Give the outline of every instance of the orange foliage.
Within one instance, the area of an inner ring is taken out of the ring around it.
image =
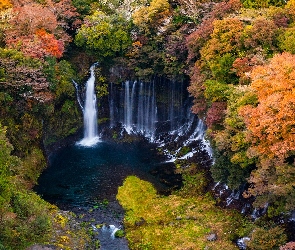
[[[0,11],[4,10],[8,8],[11,8],[12,6],[11,2],[8,0],[1,0],[0,3]]]
[[[260,104],[256,107],[248,106],[242,109],[241,113],[245,119],[246,124],[251,133],[251,138],[253,139],[253,143],[256,144],[255,149],[260,154],[266,154],[273,157],[288,157],[290,152],[295,150],[295,72],[295,56],[285,53],[284,54],[275,56],[267,66],[259,66],[254,69],[252,73],[252,88],[256,91],[258,98]]]
[[[44,29],[40,29],[36,31],[36,34],[38,38],[41,42],[40,47],[44,50],[44,54],[46,55],[50,55],[59,58],[62,56],[64,50],[64,46],[62,42],[57,40],[54,36],[55,35],[47,33]]]
[[[12,17],[9,21],[9,27],[5,31],[5,42],[7,47],[16,49],[21,51],[26,55],[38,58],[42,58],[45,56],[53,56],[59,58],[61,57],[64,51],[64,46],[71,40],[70,36],[66,34],[65,29],[71,29],[70,25],[74,22],[75,17],[78,15],[75,9],[71,4],[71,1],[65,0],[58,1],[57,3],[51,0],[45,0],[43,4],[34,3],[26,0],[12,0],[14,5]]]
[[[9,38],[6,39],[16,38],[17,36],[28,35],[32,34],[38,29],[43,28],[49,32],[54,32],[58,26],[56,18],[54,14],[50,8],[46,8],[39,4],[31,3],[32,4],[27,4],[23,6],[14,8],[14,18],[9,22],[13,28],[8,31]]]
[[[259,103],[257,107],[249,106],[245,106],[238,111],[243,118],[248,130],[248,139],[252,146],[247,151],[248,157],[256,157],[258,160],[257,170],[253,171],[249,180],[254,186],[248,190],[251,195],[262,195],[267,194],[268,198],[264,201],[275,201],[276,197],[285,197],[287,209],[294,209],[294,205],[290,198],[294,196],[295,174],[294,162],[295,148],[295,56],[287,53],[274,56],[268,65],[262,66],[257,66],[252,72],[252,82],[251,87],[257,95]]]

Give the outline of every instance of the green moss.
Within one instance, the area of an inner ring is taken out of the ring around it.
[[[115,233],[115,237],[121,238],[125,236],[125,232],[124,231],[120,229],[121,230],[117,230]]]
[[[141,180],[134,176],[128,176],[123,185],[119,188],[117,198],[126,211],[124,222],[126,229],[126,236],[129,241],[131,249],[203,249],[207,247],[210,249],[238,249],[231,240],[247,235],[250,231],[252,225],[238,213],[234,211],[224,210],[215,206],[215,202],[209,195],[189,196],[183,197],[181,193],[164,197],[159,197],[156,192],[151,183]],[[217,233],[219,239],[214,242],[209,242],[206,237],[212,231]],[[187,182],[193,182],[193,179]]]

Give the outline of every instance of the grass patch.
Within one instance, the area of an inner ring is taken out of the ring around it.
[[[131,249],[192,249],[238,249],[232,241],[237,238],[247,235],[250,231],[251,223],[246,220],[237,212],[228,210],[224,210],[215,206],[215,202],[210,195],[191,197],[187,196],[187,188],[184,196],[179,191],[177,194],[163,197],[158,196],[154,188],[151,183],[141,180],[134,176],[128,176],[124,182],[123,186],[119,187],[117,198],[126,211],[124,222],[126,230],[125,232],[130,245]],[[217,234],[217,240],[211,242],[207,240],[207,236],[213,232]]]

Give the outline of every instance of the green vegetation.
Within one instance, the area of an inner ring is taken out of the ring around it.
[[[117,198],[126,211],[124,223],[126,228],[126,236],[130,243],[131,249],[203,249],[207,247],[209,249],[237,249],[232,240],[250,234],[252,224],[235,211],[224,210],[215,206],[215,202],[209,194],[199,196],[189,195],[188,189],[192,190],[192,187],[185,186],[186,191],[181,190],[176,194],[165,197],[158,196],[153,186],[148,182],[141,180],[134,176],[128,176],[123,185],[119,188]],[[218,236],[216,241],[208,241],[207,238],[210,233],[214,233]]]
[[[5,136],[5,129],[0,125],[0,218],[0,241],[2,246],[6,249],[18,250],[23,249],[33,244],[50,242],[55,245],[66,249],[73,249],[73,246],[80,246],[82,249],[87,242],[88,236],[83,228],[70,228],[70,221],[71,215],[64,215],[60,214],[57,208],[46,202],[33,192],[27,189],[27,183],[36,182],[37,177],[36,175],[40,173],[40,169],[32,169],[41,165],[39,161],[43,162],[43,155],[36,149],[22,162],[20,158],[11,155],[13,148]]]
[[[121,238],[125,236],[125,232],[124,231],[120,229],[121,230],[117,230],[115,233],[115,237]]]

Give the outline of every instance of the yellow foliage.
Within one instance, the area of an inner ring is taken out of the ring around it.
[[[54,219],[55,222],[57,223],[63,228],[65,227],[68,221],[68,219],[60,214],[57,214],[55,218]]]
[[[60,236],[60,241],[59,239],[60,243],[69,243],[69,237],[67,236]]]
[[[152,0],[150,4],[150,6],[146,6],[141,8],[133,14],[133,22],[140,27],[144,27],[148,26],[155,27],[159,26],[168,15],[169,15],[170,11],[170,6],[167,0]]]

